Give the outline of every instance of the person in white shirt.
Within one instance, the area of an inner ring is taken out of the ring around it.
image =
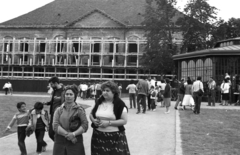
[[[203,96],[198,93],[200,89],[201,89],[204,94],[203,82],[202,84],[201,79],[201,77],[200,76],[196,78],[198,79],[193,83],[193,84],[192,88],[194,101],[195,103],[194,113],[196,114],[200,114],[200,110],[202,98],[202,97]]]
[[[3,87],[3,88],[5,91],[5,95],[7,95],[9,90],[9,83],[6,82]]]
[[[81,98],[86,99],[87,92],[88,88],[88,85],[85,83],[81,85],[81,89],[83,94],[83,97]]]
[[[131,80],[130,83],[126,88],[126,90],[129,90],[129,96],[130,104],[130,108],[131,110],[134,106],[134,110],[136,107],[136,93],[137,89],[136,85],[135,85],[133,80]]]
[[[229,97],[229,93],[230,85],[228,81],[228,79],[224,79],[224,83],[221,85],[222,97],[222,104],[223,106],[227,106],[228,105]]]

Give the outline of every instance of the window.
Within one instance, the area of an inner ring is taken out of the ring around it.
[[[21,42],[20,45],[20,51],[23,52],[28,52],[28,47],[29,47],[27,42]]]
[[[128,53],[137,53],[137,44],[135,43],[129,43],[128,46]]]

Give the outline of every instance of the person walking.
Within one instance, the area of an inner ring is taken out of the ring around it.
[[[187,84],[185,88],[185,93],[182,103],[182,109],[185,110],[186,108],[186,106],[194,107],[194,100],[192,96],[193,92],[192,94],[192,82],[191,80],[187,80]]]
[[[53,77],[48,80],[50,81],[48,81],[53,90],[51,100],[48,102],[44,103],[44,105],[49,105],[50,107],[50,111],[49,109],[50,116],[49,131],[48,133],[50,138],[54,141],[54,136],[55,132],[53,130],[52,125],[53,121],[53,117],[54,113],[57,108],[57,107],[61,106],[62,102],[63,104],[64,98],[63,94],[64,88],[64,87],[61,83],[60,85],[60,81],[58,77]]]
[[[215,106],[216,91],[216,83],[213,79],[213,77],[210,77],[210,78],[207,84],[208,86],[209,91],[208,96],[208,106]]]
[[[149,78],[147,79],[146,80],[148,84],[148,88],[147,101],[148,110],[152,109],[151,108],[151,98],[150,94],[151,84],[151,77],[147,77]]]
[[[185,87],[184,82],[185,84],[185,80],[186,79],[182,78],[180,83],[178,87],[178,96],[177,100],[175,104],[175,108],[177,111],[179,103],[181,102],[180,106],[182,103],[185,92]]]
[[[123,101],[119,97],[119,90],[117,84],[111,81],[106,82],[102,83],[102,96],[96,100],[95,105],[90,114],[90,119],[92,122],[91,126],[93,127],[93,132],[91,140],[91,155],[130,155],[130,153],[128,145],[124,127],[127,123],[127,115],[128,111],[127,107]]]
[[[97,82],[99,83],[96,83],[95,88],[96,94],[95,99],[98,99],[102,94],[101,86],[101,82]]]
[[[49,121],[48,112],[45,110],[43,110],[44,104],[40,102],[36,102],[32,111],[30,115],[31,120],[28,125],[28,126],[32,128],[35,133],[35,135],[37,142],[37,147],[36,151],[38,155],[41,155],[41,153],[46,151],[47,144],[44,140],[45,131],[48,131],[49,126]]]
[[[85,100],[87,96],[88,85],[85,83],[84,82],[81,86],[82,96],[83,100]]]
[[[78,87],[75,85],[68,85],[70,86],[66,86],[65,90],[63,94],[64,94],[65,101],[64,102],[61,106],[57,108],[54,114],[53,123],[53,128],[56,134],[55,135],[55,139],[53,149],[53,155],[85,155],[85,151],[83,143],[83,133],[87,132],[88,128],[88,122],[84,108],[80,105],[76,103],[76,101],[78,94]]]
[[[165,80],[166,81],[166,85],[163,93],[163,98],[164,104],[166,108],[165,114],[166,112],[166,114],[170,113],[169,107],[171,106],[171,90],[170,81],[167,77]]]
[[[137,109],[138,109],[136,114],[139,114],[140,112],[140,106],[141,104],[143,108],[143,112],[141,113],[145,114],[146,112],[146,96],[148,96],[149,89],[148,82],[147,82],[145,78],[145,80],[143,79],[139,79],[138,83],[137,84],[138,93],[137,98]]]
[[[201,81],[201,76],[197,77],[197,79],[193,84],[192,88],[193,92],[193,96],[195,104],[194,111],[192,111],[196,114],[200,114],[200,110],[202,98],[204,92],[203,83]],[[202,93],[199,93],[199,92],[201,88]]]
[[[137,89],[136,85],[135,85],[133,80],[131,80],[130,83],[126,88],[126,90],[129,90],[129,95],[130,105],[130,109],[134,108],[135,110],[136,106],[136,93]]]
[[[21,152],[21,155],[27,155],[26,144],[25,146],[26,130],[27,126],[29,122],[29,110],[26,110],[26,103],[24,102],[18,102],[16,106],[19,112],[15,114],[7,127],[5,131],[6,132],[10,130],[15,123],[16,121],[17,123],[17,129],[18,145]]]

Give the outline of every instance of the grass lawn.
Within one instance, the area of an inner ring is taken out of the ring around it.
[[[11,120],[14,114],[18,112],[17,108],[16,107],[16,103],[22,101],[26,103],[27,109],[32,109],[36,101],[45,102],[50,100],[50,97],[35,97],[17,96],[13,96],[7,95],[9,96],[1,96],[0,99],[0,137],[2,137],[10,134],[17,131],[16,122],[13,127],[9,132],[5,133],[4,131]],[[49,110],[49,106],[44,106],[44,109]],[[90,107],[87,105],[81,105],[85,108]]]
[[[201,115],[195,115],[191,110],[181,111],[180,110],[181,130],[182,146],[184,155],[239,155],[240,153],[240,110],[227,110],[205,109],[201,109]]]

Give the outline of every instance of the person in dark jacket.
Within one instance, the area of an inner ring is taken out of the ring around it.
[[[171,106],[171,90],[170,81],[168,78],[164,81],[166,81],[166,85],[163,95],[163,99],[165,103],[166,111],[165,113],[167,114],[170,113],[169,107]]]
[[[179,102],[181,102],[180,106],[182,103],[185,92],[185,88],[184,83],[185,81],[183,77],[181,80],[181,82],[178,87],[178,96],[175,106],[176,111],[178,108],[177,109]]]
[[[127,138],[126,138],[124,125],[126,125],[127,121],[127,115],[128,109],[124,102],[119,98],[119,90],[117,84],[111,81],[106,81],[101,86],[102,92],[102,96],[98,99],[97,99],[94,107],[90,115],[90,119],[92,122],[93,132],[91,142],[91,155],[131,155],[128,147]]]
[[[48,81],[53,90],[51,100],[48,102],[44,103],[45,105],[49,105],[50,107],[50,108],[49,112],[51,117],[50,116],[49,131],[49,136],[54,142],[54,137],[55,133],[52,126],[53,122],[53,116],[56,109],[61,106],[61,105],[64,101],[63,93],[64,91],[64,87],[60,82],[58,77],[53,77],[48,80],[50,81]]]
[[[146,110],[146,97],[148,96],[149,86],[147,81],[142,79],[139,79],[138,83],[137,84],[138,93],[137,98],[137,106],[138,110],[136,114],[140,113],[140,104],[142,105],[143,109],[143,114],[145,114]]]

